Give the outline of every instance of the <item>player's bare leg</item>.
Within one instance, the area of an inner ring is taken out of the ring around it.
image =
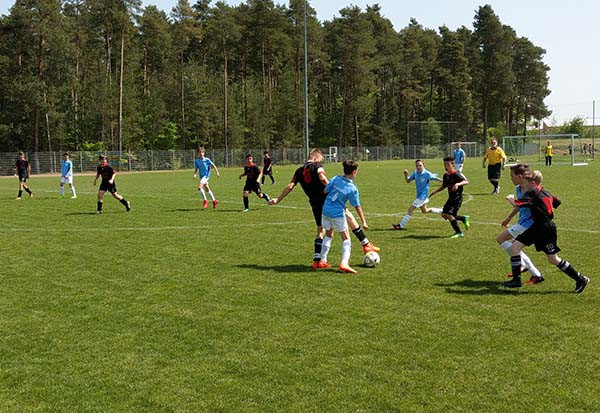
[[[353,234],[355,235],[361,244],[365,253],[372,251],[379,252],[380,248],[376,247],[373,243],[369,241],[364,232],[363,228],[359,225],[357,221],[351,212],[347,208],[345,212],[346,221]]]

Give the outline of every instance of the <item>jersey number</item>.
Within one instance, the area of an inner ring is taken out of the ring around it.
[[[311,183],[312,179],[311,173],[310,169],[307,168],[303,170],[303,176],[304,182],[308,184]]]

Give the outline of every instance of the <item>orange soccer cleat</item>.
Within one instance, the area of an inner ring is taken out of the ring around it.
[[[381,248],[374,246],[372,242],[368,242],[367,244],[363,245],[363,251],[364,253],[373,252],[379,252]]]
[[[219,202],[218,200],[213,200],[213,208],[214,210],[217,206]]]
[[[357,271],[350,267],[350,266],[342,264],[340,264],[339,269],[341,272],[348,273],[357,274]]]
[[[202,209],[206,209],[208,206],[208,200],[204,200],[202,205]]]

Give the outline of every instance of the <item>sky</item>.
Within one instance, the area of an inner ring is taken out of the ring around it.
[[[543,61],[550,67],[549,86],[551,93],[546,99],[546,103],[553,113],[545,123],[560,124],[577,116],[583,116],[588,124],[592,124],[593,100],[597,102],[595,125],[600,123],[600,27],[597,20],[600,15],[600,0],[493,0],[483,1],[459,0],[419,0],[415,1],[391,0],[366,1],[360,0],[309,0],[320,21],[329,20],[339,15],[339,10],[351,4],[365,9],[367,5],[380,4],[382,16],[389,19],[397,31],[408,25],[410,18],[414,18],[426,28],[437,29],[444,24],[453,30],[464,25],[471,29],[476,9],[481,5],[490,4],[503,23],[513,27],[519,36],[529,38],[534,44],[547,50]],[[144,6],[152,4],[169,13],[177,0],[142,0]],[[7,14],[14,1],[10,0],[0,0],[0,14]],[[229,5],[238,5],[242,0],[225,0]],[[273,0],[277,3],[286,3],[279,0]]]

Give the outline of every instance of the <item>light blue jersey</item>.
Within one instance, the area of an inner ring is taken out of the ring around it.
[[[64,177],[69,177],[73,176],[73,165],[72,161],[69,159],[67,160],[62,160],[61,165],[61,176]]]
[[[431,180],[435,180],[437,178],[437,174],[434,174],[425,169],[419,174],[416,169],[408,178],[409,182],[414,180],[416,183],[416,195],[418,199],[427,199],[429,192],[429,184]]]
[[[531,209],[527,207],[519,207],[519,215],[518,224],[525,228],[529,228],[533,223],[533,218],[531,213]],[[520,186],[518,184],[516,187],[516,198],[521,201],[524,194],[521,190]]]
[[[205,178],[210,178],[210,174],[211,166],[214,166],[214,164],[209,158],[205,157],[203,158],[196,158],[195,163],[195,169],[198,169],[200,178],[207,177]]]
[[[456,148],[453,152],[454,162],[455,160],[455,165],[461,165],[464,163],[465,155],[466,157],[464,150],[461,148]]]
[[[327,193],[323,208],[323,215],[332,218],[341,218],[345,216],[346,202],[349,201],[351,205],[355,207],[360,206],[359,192],[352,180],[340,175],[337,175],[331,180],[325,188],[323,192]]]

